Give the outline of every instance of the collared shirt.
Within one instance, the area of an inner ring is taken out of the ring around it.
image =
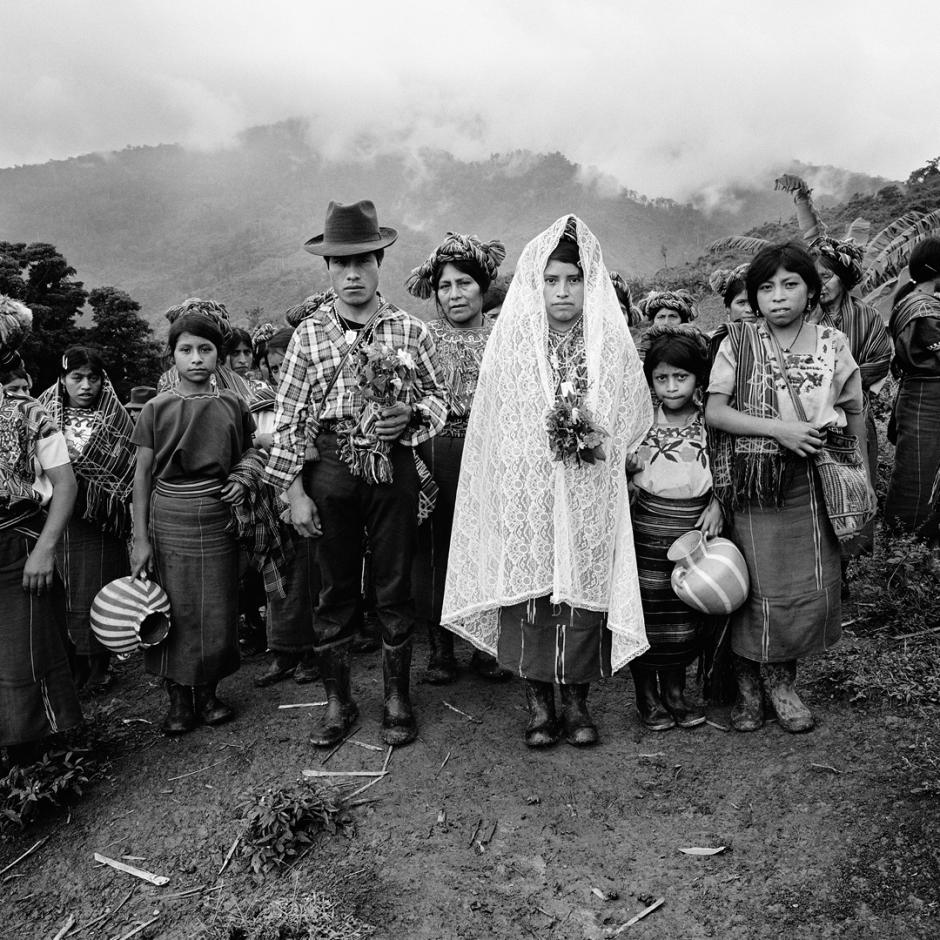
[[[314,431],[325,392],[349,345],[331,303],[320,307],[299,323],[290,342],[281,366],[275,415],[274,439],[265,471],[266,482],[286,490],[302,468],[307,441],[307,425]],[[399,400],[412,406],[426,421],[421,427],[407,427],[398,441],[407,446],[415,446],[437,433],[444,425],[447,415],[446,394],[432,336],[425,323],[380,298],[383,306],[362,343],[381,343],[410,353],[415,363],[415,382]],[[358,419],[366,402],[356,384],[354,355],[347,359],[328,396],[319,421],[334,419]]]

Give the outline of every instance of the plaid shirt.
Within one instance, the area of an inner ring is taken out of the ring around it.
[[[290,342],[280,371],[275,418],[274,440],[265,472],[265,481],[284,490],[293,482],[303,465],[308,433],[315,438],[318,427],[317,417],[327,387],[349,346],[331,304],[319,308],[299,323]],[[432,336],[425,323],[379,298],[384,307],[362,343],[377,342],[410,352],[416,364],[415,384],[400,400],[413,406],[427,421],[420,427],[407,426],[399,441],[407,446],[415,446],[437,433],[443,426],[447,417],[446,394]],[[332,387],[319,420],[357,419],[366,403],[356,384],[354,357],[349,357]]]

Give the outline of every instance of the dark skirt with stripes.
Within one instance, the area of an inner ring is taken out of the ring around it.
[[[168,595],[171,606],[170,636],[162,643],[143,652],[146,671],[187,686],[215,683],[239,668],[238,631],[238,547],[233,535],[227,530],[231,517],[231,510],[219,497],[220,485],[216,480],[171,485],[160,481],[156,485],[151,501],[150,532],[158,581]]]
[[[16,745],[40,740],[50,734],[67,730],[82,722],[82,713],[72,679],[66,649],[64,590],[58,577],[52,592],[36,596],[23,591],[23,568],[36,542],[36,533],[28,528],[0,528],[0,603],[3,609],[0,628],[0,746]]]
[[[412,581],[417,619],[435,624],[440,622],[459,476],[465,437],[439,435],[418,446],[418,452],[439,488],[434,511],[427,521],[418,528],[417,546],[412,571]]]
[[[522,677],[530,680],[563,684],[588,683],[611,676],[611,634],[607,627],[607,613],[574,608],[567,604],[553,605],[547,595],[500,609],[500,623],[497,651],[499,665]]]
[[[699,651],[702,615],[681,601],[673,591],[670,579],[675,564],[667,558],[667,551],[676,539],[695,528],[695,524],[710,501],[710,494],[692,499],[673,499],[653,495],[638,489],[632,511],[633,528],[640,590],[646,631],[650,649],[634,661],[635,668],[655,669],[674,666],[686,667],[695,659]]]
[[[286,595],[283,599],[276,595],[269,596],[267,629],[268,645],[271,650],[284,653],[304,653],[314,650],[314,619],[320,591],[320,575],[317,560],[317,539],[306,538],[296,535],[293,540],[295,554],[287,576]]]
[[[129,573],[129,562],[126,544],[118,538],[101,530],[97,525],[74,516],[65,531],[57,549],[57,567],[65,585],[68,633],[78,655],[83,656],[106,654],[107,650],[92,633],[90,622],[90,609],[95,596],[104,585]]]
[[[940,377],[918,378],[906,376],[901,381],[894,408],[894,418],[897,436],[895,459],[885,505],[885,522],[890,526],[899,526],[912,531],[918,530],[931,514],[930,495],[934,479],[940,466]]]
[[[751,584],[750,595],[744,606],[732,615],[731,640],[733,651],[744,658],[759,662],[782,662],[820,653],[835,644],[841,636],[841,577],[839,545],[826,512],[818,476],[809,461],[800,461],[784,497],[784,506],[779,509],[751,505],[735,512],[730,536],[745,557]]]

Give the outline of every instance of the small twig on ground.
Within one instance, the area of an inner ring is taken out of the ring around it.
[[[665,752],[656,752],[652,753],[641,753],[637,755],[639,758],[652,759],[663,757],[665,756]]]
[[[474,829],[467,847],[472,847],[475,841],[480,828],[483,822],[482,818],[478,820],[478,821]]]
[[[384,750],[382,747],[365,742],[356,740],[350,740],[346,743],[365,749],[377,752],[381,752]]]
[[[450,750],[445,757],[438,770],[437,773],[440,773],[448,762],[451,756]]]
[[[214,763],[190,772],[169,778],[167,782],[171,782],[189,777],[213,768],[220,765],[230,758],[226,757]]]
[[[931,628],[907,634],[895,636],[890,639],[897,641],[904,640],[935,633],[940,632],[940,626]]]
[[[157,875],[110,858],[95,851],[94,856],[95,861],[113,868],[124,873],[129,874],[156,886],[162,886],[168,883],[170,879],[167,876]]]
[[[815,769],[824,770],[837,774],[841,774],[843,772],[831,765],[815,763],[811,763],[810,766]]]
[[[385,773],[387,770],[392,754],[394,746],[390,744],[388,747],[382,768],[382,772]]]
[[[278,706],[278,710],[325,706],[329,703],[326,701],[319,701],[317,702],[294,703],[288,704],[282,704]]]
[[[730,727],[721,724],[713,721],[707,718],[706,724],[719,730],[725,732],[730,732]]]
[[[326,764],[342,747],[347,741],[361,730],[361,726],[357,725],[331,749],[321,761],[321,766]]]
[[[221,876],[228,865],[235,851],[240,840],[241,836],[239,834],[234,841],[231,847],[226,855],[220,868],[217,877]]]
[[[46,836],[39,840],[21,855],[2,869],[0,872],[0,876],[1,876],[14,867],[20,862],[30,855],[44,844],[48,840],[49,836]]]
[[[607,937],[617,937],[630,927],[634,925],[660,907],[665,903],[665,897],[660,897],[629,920],[617,928],[612,931],[607,932]]]
[[[347,802],[382,780],[386,774],[383,775],[361,786],[345,797],[344,802]]]
[[[337,777],[372,777],[381,778],[386,775],[387,771],[331,771],[311,769],[305,769],[302,771],[304,778]]]
[[[129,932],[121,936],[118,940],[127,940],[140,932],[160,918],[160,914],[159,913],[149,920],[140,924],[135,928]]]
[[[136,890],[137,885],[134,885],[120,903],[112,910],[106,912],[95,919],[77,928],[73,935],[74,936],[81,932],[109,919],[115,915],[130,899]]]
[[[206,888],[203,886],[196,886],[183,891],[160,895],[160,900],[162,901],[185,898],[203,892]]]
[[[442,704],[446,707],[470,721],[474,723],[482,724],[483,720],[467,713],[446,701],[442,701]]]
[[[481,841],[481,845],[488,845],[491,841],[495,834],[499,820],[495,820],[491,828],[487,837]]]
[[[70,931],[74,925],[76,919],[74,913],[71,913],[63,926],[54,936],[53,940],[62,940]]]

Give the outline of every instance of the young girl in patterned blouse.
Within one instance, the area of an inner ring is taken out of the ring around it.
[[[636,706],[641,722],[652,731],[694,727],[705,722],[704,712],[684,699],[685,670],[698,653],[700,615],[679,600],[669,584],[673,566],[666,554],[674,540],[695,527],[711,537],[720,533],[723,523],[721,509],[713,495],[701,394],[708,370],[707,350],[702,336],[675,326],[653,327],[643,368],[656,402],[654,424],[627,466],[635,496],[633,522],[640,586],[649,650],[630,664],[636,688]]]

